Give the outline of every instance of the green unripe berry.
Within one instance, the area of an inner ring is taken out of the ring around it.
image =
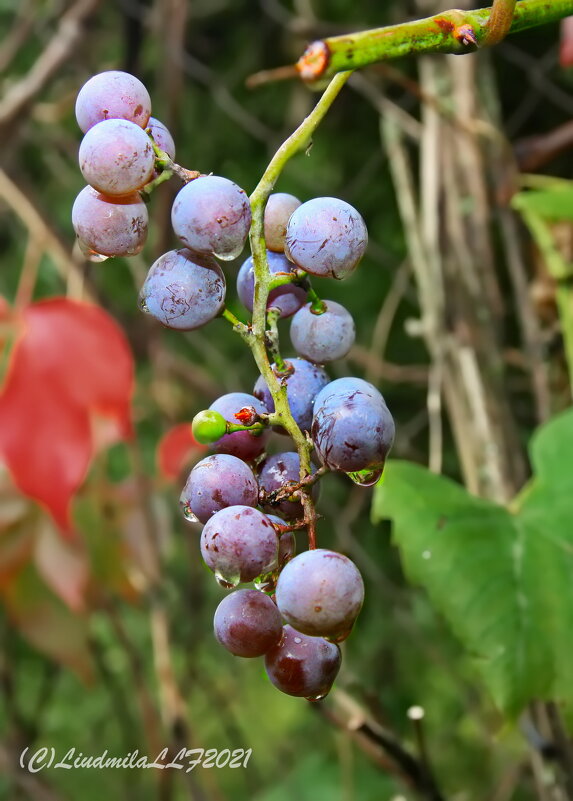
[[[220,439],[227,431],[227,422],[219,412],[212,410],[204,410],[195,415],[192,422],[192,431],[195,438],[200,444],[210,444]]]

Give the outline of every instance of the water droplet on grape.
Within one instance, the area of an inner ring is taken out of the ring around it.
[[[294,637],[294,642],[298,644],[300,644],[302,641],[302,639],[298,637]]]
[[[228,578],[224,578],[221,574],[215,573],[215,577],[219,585],[225,589],[233,589],[239,585],[239,579],[228,580]]]
[[[147,305],[146,300],[143,296],[139,301],[139,307],[141,311],[147,314],[150,314],[150,311]]]
[[[327,692],[316,695],[317,696],[312,696],[306,697],[306,700],[312,702],[316,702],[320,701],[324,699],[328,693],[325,693]]]
[[[185,519],[189,522],[194,523],[198,523],[200,522],[196,515],[192,511],[190,505],[186,501],[180,500],[180,507],[183,515]]]
[[[370,487],[376,484],[383,474],[383,468],[378,469],[368,469],[347,473],[348,477],[357,485],[363,487]]]
[[[243,250],[244,246],[244,242],[239,245],[231,252],[228,251],[223,253],[216,253],[212,254],[218,259],[224,261],[230,261],[235,259],[239,257]]]
[[[102,262],[108,259],[109,257],[102,254],[98,253],[91,248],[88,244],[78,237],[77,240],[78,246],[81,252],[86,259],[91,262],[96,263]]]
[[[274,593],[276,587],[277,577],[275,573],[268,573],[260,576],[255,579],[253,583],[255,588],[260,591],[270,594]]]

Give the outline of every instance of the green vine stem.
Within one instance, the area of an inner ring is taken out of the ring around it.
[[[341,72],[334,77],[312,111],[276,152],[251,196],[252,220],[250,239],[254,270],[254,299],[252,325],[248,341],[258,368],[268,386],[275,405],[275,413],[283,427],[295,442],[300,460],[300,476],[301,482],[311,474],[311,461],[312,443],[299,428],[292,416],[287,397],[286,387],[273,372],[267,350],[267,302],[272,280],[271,274],[268,268],[264,235],[264,211],[268,197],[287,162],[295,155],[306,150],[314,132],[350,76],[351,71]],[[315,533],[316,513],[310,493],[305,489],[301,490],[304,515],[308,528],[309,549],[316,547]]]
[[[399,58],[412,54],[435,53],[447,53],[460,54],[471,52],[477,47],[494,44],[502,30],[506,33],[515,33],[529,28],[556,21],[573,14],[573,0],[521,0],[517,3],[513,0],[496,0],[494,7],[465,11],[453,9],[421,20],[320,40],[310,45],[297,64],[298,73],[304,80],[311,82],[328,78],[343,70],[352,70],[378,62]],[[505,26],[512,4],[512,16],[508,31]]]
[[[267,349],[274,362],[276,369],[279,374],[287,374],[289,370],[282,357],[280,351],[278,328],[278,320],[281,315],[280,309],[271,307],[267,312],[267,321],[268,325],[267,338]]]

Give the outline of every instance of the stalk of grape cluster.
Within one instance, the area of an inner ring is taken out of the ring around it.
[[[310,458],[313,443],[306,438],[292,416],[286,392],[273,372],[265,343],[267,326],[267,301],[271,286],[272,277],[268,270],[264,229],[264,212],[266,203],[282,171],[290,158],[307,148],[316,129],[350,76],[352,71],[338,73],[331,81],[313,110],[278,149],[250,198],[252,213],[250,240],[254,269],[254,301],[251,333],[247,340],[261,374],[266,382],[275,404],[275,412],[281,419],[282,425],[295,442],[300,460],[300,481],[312,473]],[[308,525],[309,550],[316,548],[316,512],[310,491],[301,489],[305,521]]]

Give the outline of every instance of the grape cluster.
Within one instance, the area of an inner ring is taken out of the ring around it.
[[[356,377],[331,380],[323,365],[345,356],[353,345],[356,331],[351,314],[339,303],[318,298],[311,285],[309,275],[343,279],[355,270],[367,246],[367,230],[359,213],[345,201],[327,196],[302,203],[292,195],[277,193],[269,195],[264,214],[267,279],[276,281],[267,298],[266,366],[250,393],[234,392],[221,396],[192,420],[196,440],[210,444],[213,452],[193,467],[181,492],[180,505],[186,519],[203,525],[199,546],[204,561],[221,586],[232,591],[220,602],[214,617],[215,638],[233,655],[249,658],[263,656],[271,683],[287,694],[316,700],[327,694],[340,668],[339,643],[349,635],[363,603],[364,585],[356,565],[343,554],[314,546],[318,482],[329,470],[347,474],[356,483],[367,487],[379,479],[394,438],[394,423],[383,397],[374,386]],[[85,252],[103,256],[127,256],[141,251],[147,234],[147,210],[141,195],[168,169],[186,181],[173,202],[172,228],[184,247],[161,255],[149,269],[140,294],[140,307],[168,328],[189,331],[204,325],[225,311],[226,281],[220,263],[239,257],[251,227],[251,206],[245,192],[226,177],[191,173],[174,164],[175,146],[167,128],[152,117],[149,96],[143,84],[127,73],[111,71],[92,77],[79,92],[76,107],[77,120],[85,136],[80,148],[80,169],[88,184],[80,193],[71,212],[74,228]],[[249,256],[238,271],[237,293],[247,312],[253,311],[261,265]],[[277,319],[291,317],[290,338],[296,355],[285,360],[279,355]],[[308,532],[309,549],[296,555],[295,529]],[[237,323],[247,342],[255,337],[252,325]],[[296,438],[290,447],[282,444],[289,433]],[[251,581],[254,588],[235,588]],[[285,420],[284,397],[289,407]]]

